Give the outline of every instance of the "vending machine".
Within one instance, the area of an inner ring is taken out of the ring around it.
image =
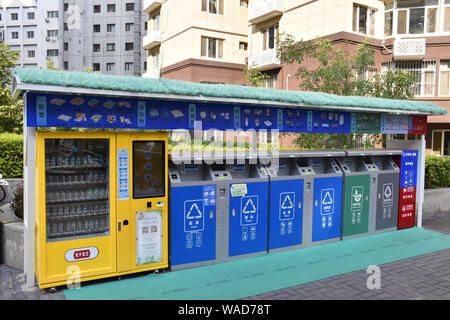
[[[37,182],[36,196],[37,202],[36,225],[36,272],[38,283],[41,288],[55,287],[74,280],[85,281],[143,271],[168,268],[168,228],[167,133],[71,133],[37,132],[37,166],[36,170]]]

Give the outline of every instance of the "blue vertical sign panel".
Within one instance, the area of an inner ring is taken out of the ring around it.
[[[245,188],[246,190],[245,194],[234,196],[230,185],[230,188],[229,239],[229,256],[234,256],[265,251],[267,250],[267,238],[268,206],[268,182],[255,182],[251,183],[247,183]]]
[[[340,236],[341,227],[342,189],[342,185],[343,181],[342,177],[331,177],[329,178],[318,178],[314,179],[314,189],[313,212],[313,221],[312,240],[313,242],[341,237]]]
[[[171,231],[170,235],[171,243],[170,252],[172,265],[178,265],[198,262],[210,260],[214,260],[216,255],[215,251],[216,247],[216,185],[200,186],[177,187],[171,188],[171,210],[170,223]]]
[[[285,180],[283,181],[271,181],[270,184],[269,234],[269,249],[274,249],[298,245],[302,243],[303,217],[303,192],[304,180]]]
[[[415,187],[417,186],[417,178],[418,156],[418,150],[406,150],[402,152],[401,161],[400,184],[400,188]]]

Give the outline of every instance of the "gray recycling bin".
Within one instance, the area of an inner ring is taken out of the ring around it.
[[[352,157],[357,157],[361,160],[361,165],[370,177],[370,191],[368,221],[368,233],[375,233],[395,230],[397,229],[399,190],[399,178],[400,172],[398,167],[391,156],[401,154],[402,150],[352,150],[346,152],[347,156]],[[351,199],[347,192],[348,199]],[[351,190],[347,189],[345,190],[351,192]]]
[[[248,256],[267,252],[268,178],[264,167],[260,165],[250,164],[248,159],[240,162],[233,160],[234,164],[217,164],[207,165],[202,160],[200,164],[192,164],[186,163],[175,165],[172,161],[169,166],[170,192],[170,263],[173,270],[188,268],[247,257]]]

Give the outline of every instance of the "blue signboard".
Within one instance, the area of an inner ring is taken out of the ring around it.
[[[318,178],[314,179],[314,196],[313,219],[312,242],[324,240],[340,237],[341,225],[342,188],[342,177],[332,177],[328,178]]]
[[[230,209],[229,232],[229,256],[233,256],[264,251],[267,251],[267,236],[268,204],[267,200],[268,196],[268,182],[254,182],[245,184],[245,187],[241,184],[238,189],[245,190],[244,194],[240,192],[235,193],[233,185],[230,186]]]
[[[350,133],[351,118],[349,112],[312,110],[289,108],[264,107],[227,104],[177,101],[115,97],[54,94],[42,94],[34,93],[27,93],[27,127],[34,127],[101,128],[122,129],[163,129],[171,130],[180,129],[191,130],[195,128],[196,122],[201,123],[201,130],[215,129],[220,130],[278,130],[282,132],[321,132]]]
[[[171,244],[170,248],[171,260],[172,265],[177,265],[211,260],[215,260],[216,250],[216,185],[208,185],[206,186],[199,186],[177,187],[171,188],[171,211],[170,222],[171,230],[170,237]]]
[[[418,154],[418,150],[406,150],[402,152],[401,161],[400,184],[400,188],[416,187],[417,181],[417,174]]]

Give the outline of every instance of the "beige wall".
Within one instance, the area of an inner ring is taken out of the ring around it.
[[[222,62],[244,64],[249,51],[239,50],[239,42],[248,42],[247,30],[248,22],[248,9],[240,6],[240,0],[225,0],[224,11],[224,15],[202,12],[202,0],[171,0],[169,1],[164,1],[161,7],[161,35],[162,43],[160,47],[160,68],[164,68],[182,61],[189,59],[201,59]],[[223,58],[210,58],[201,56],[201,36],[213,37],[224,40]],[[153,25],[149,20],[149,26]],[[148,65],[152,66],[149,60]]]
[[[377,10],[375,16],[375,33],[373,37],[383,38],[384,26],[384,4],[378,0],[362,0],[353,2],[348,0],[305,0],[301,1],[295,0],[283,0],[283,14],[275,18],[256,24],[249,25],[249,30],[251,46],[251,55],[256,55],[262,51],[262,45],[263,37],[260,29],[279,23],[279,32],[293,35],[296,40],[308,40],[342,31],[352,32],[353,3],[359,4],[373,8]],[[250,0],[249,6],[254,6],[263,0]]]

